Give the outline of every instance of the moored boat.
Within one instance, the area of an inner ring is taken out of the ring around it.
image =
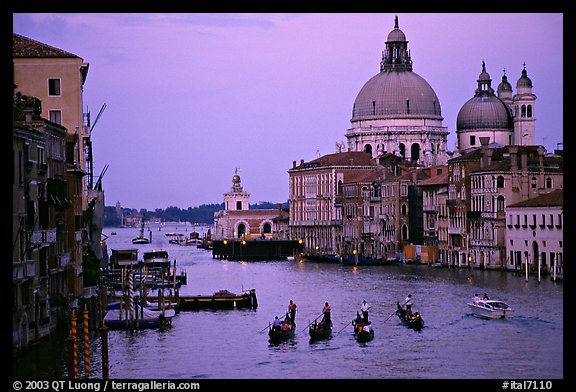
[[[424,321],[419,313],[419,312],[409,312],[405,309],[403,309],[397,301],[397,309],[396,314],[400,320],[402,324],[406,326],[415,330],[421,330],[424,326]]]
[[[475,302],[468,303],[468,305],[471,309],[474,316],[485,319],[493,319],[506,318],[513,317],[514,313],[513,309],[507,304],[501,301],[495,300],[482,300],[482,299]]]
[[[329,339],[332,337],[332,322],[327,322],[323,321],[319,322],[315,322],[310,324],[309,329],[309,333],[311,341],[315,341]]]
[[[139,301],[135,301],[135,309],[131,310],[127,310],[126,306],[122,307],[119,303],[110,304],[107,308],[107,311],[103,319],[106,326],[111,329],[124,330],[130,330],[153,329],[163,327],[170,325],[175,313],[174,309],[156,310],[152,310],[147,307],[141,305]]]
[[[154,250],[150,251],[143,252],[143,261],[144,265],[151,267],[155,267],[159,268],[170,267],[170,262],[168,252],[164,250]]]

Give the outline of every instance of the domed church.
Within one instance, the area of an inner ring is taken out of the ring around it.
[[[500,83],[497,88],[497,96],[491,86],[492,81],[483,60],[482,69],[477,81],[478,86],[473,97],[464,104],[457,115],[456,130],[457,137],[456,149],[461,153],[471,148],[480,147],[480,137],[489,138],[489,144],[510,145],[534,145],[535,126],[534,107],[536,97],[532,92],[532,82],[528,77],[525,67],[516,85],[517,93],[512,95],[512,87],[508,81],[505,72]]]
[[[352,111],[351,126],[346,132],[349,151],[367,151],[374,157],[387,153],[392,153],[427,167],[435,165],[443,165],[447,163],[448,156],[446,147],[448,131],[442,124],[443,119],[439,99],[430,85],[420,76],[412,70],[412,62],[405,34],[399,28],[398,19],[396,15],[393,29],[388,35],[380,66],[380,72],[366,82],[356,97]]]

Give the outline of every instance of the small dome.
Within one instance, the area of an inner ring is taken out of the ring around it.
[[[516,85],[517,89],[523,87],[532,88],[532,86],[533,88],[531,79],[527,76],[527,72],[525,68],[522,71],[522,75],[518,80]]]
[[[507,78],[505,74],[502,76],[502,80],[501,82],[498,86],[497,90],[499,93],[505,91],[512,91],[512,87],[510,83],[507,80]]]
[[[457,131],[484,129],[496,129],[513,130],[513,124],[512,113],[506,104],[499,98],[493,95],[480,95],[472,98],[462,106],[457,116]]]
[[[486,62],[482,61],[482,70],[480,74],[479,75],[478,82],[485,81],[491,81],[490,75],[487,72],[485,67],[485,63]]]
[[[387,38],[387,42],[406,42],[406,37],[404,33],[399,29],[398,21],[398,17],[396,15],[395,19],[395,23],[394,28],[389,34]]]

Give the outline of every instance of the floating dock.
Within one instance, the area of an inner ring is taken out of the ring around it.
[[[211,295],[183,296],[179,295],[172,299],[177,311],[197,310],[208,309],[215,310],[238,309],[256,309],[258,305],[255,288],[238,295],[227,290],[221,290]],[[159,301],[158,297],[150,297],[148,301],[156,303]],[[169,300],[165,297],[168,302]]]
[[[247,240],[237,239],[213,240],[212,256],[217,259],[257,261],[260,260],[287,260],[288,257],[292,257],[301,253],[303,249],[303,244],[301,240],[259,240],[253,239]]]

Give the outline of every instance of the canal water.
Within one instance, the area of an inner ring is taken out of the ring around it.
[[[165,330],[117,331],[109,331],[109,378],[130,379],[332,379],[559,379],[564,377],[563,345],[563,283],[543,278],[539,284],[533,275],[527,283],[523,274],[465,269],[439,269],[421,265],[354,266],[291,261],[243,262],[212,259],[211,252],[194,247],[169,244],[166,233],[177,232],[206,231],[189,225],[152,226],[153,243],[145,245],[131,245],[131,239],[140,233],[138,228],[106,229],[108,250],[138,247],[140,259],[144,250],[167,249],[171,259],[176,259],[178,270],[186,270],[189,282],[181,288],[181,295],[211,294],[221,289],[239,293],[243,290],[256,289],[259,307],[255,310],[187,311],[176,315],[171,326]],[[13,358],[13,374],[15,378],[67,378],[65,331],[46,339]],[[492,298],[508,302],[515,310],[515,317],[501,320],[484,320],[474,317],[466,304],[474,294],[485,292]],[[277,345],[268,344],[267,325],[277,316],[283,316],[291,299],[297,304],[297,331],[293,340]],[[330,340],[310,343],[306,325],[320,315],[324,302],[331,304],[335,335]],[[361,344],[354,341],[352,325],[346,326],[355,316],[364,299],[371,305],[369,316],[375,330],[375,340]],[[403,301],[408,293],[412,294],[415,310],[421,313],[426,327],[419,332],[401,325],[394,313],[397,301]],[[93,334],[90,344],[91,377],[101,377],[101,341],[99,335]],[[80,377],[83,373],[81,341],[79,347]]]

